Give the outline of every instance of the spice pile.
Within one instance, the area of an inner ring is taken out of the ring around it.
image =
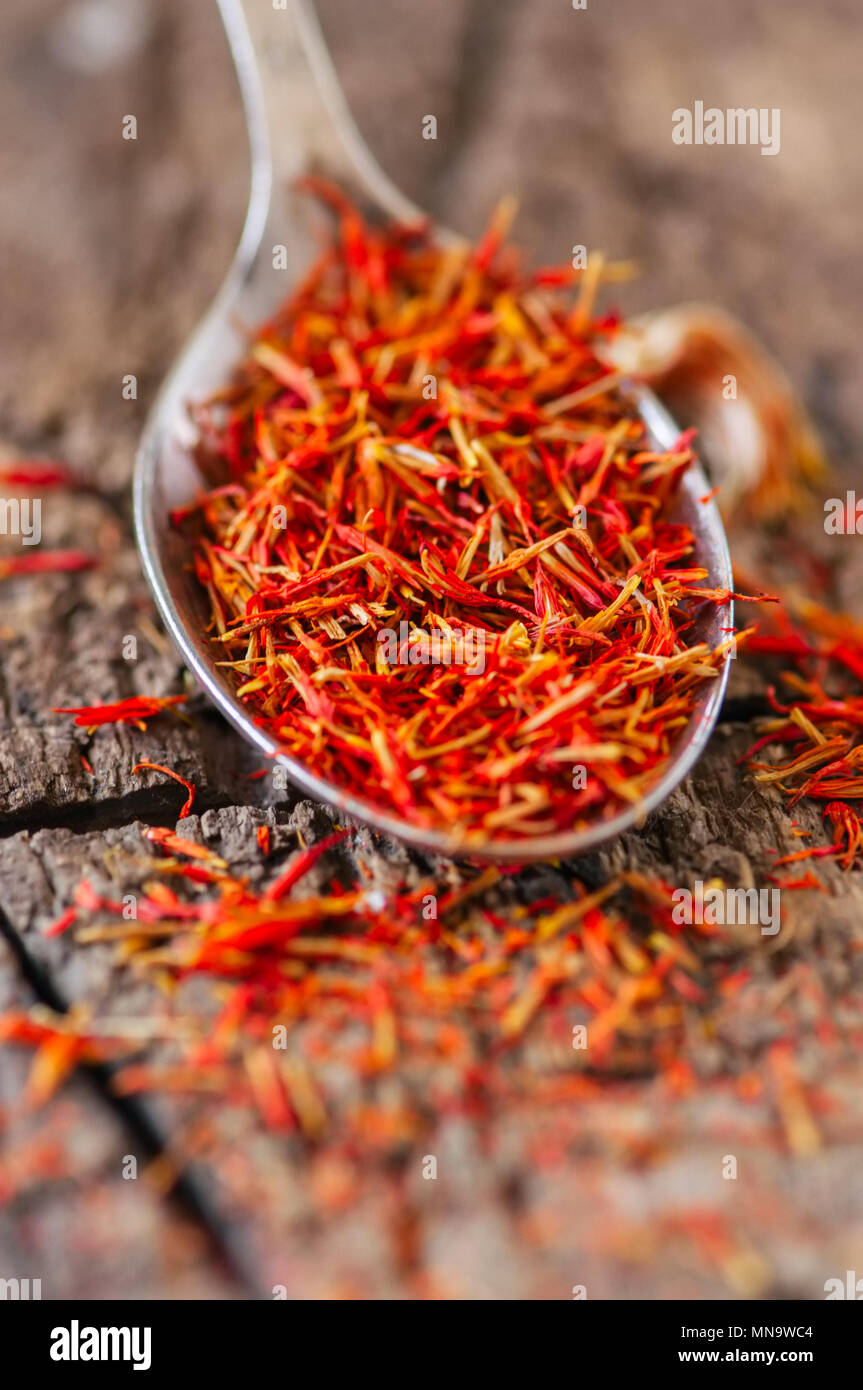
[[[781,663],[778,676],[786,702],[781,701],[773,684],[767,687],[767,699],[776,716],[761,722],[759,739],[746,755],[746,765],[758,783],[776,785],[786,796],[789,810],[805,799],[826,803],[822,812],[832,831],[833,845],[810,846],[776,861],[780,865],[812,858],[838,858],[847,871],[863,854],[863,825],[849,802],[863,797],[863,628],[846,615],[830,611],[817,602],[794,591],[773,611],[758,606],[758,628],[746,641],[749,654]],[[770,762],[758,758],[764,749],[772,751]]]
[[[148,1016],[113,1023],[107,1018],[11,1014],[0,1020],[0,1037],[37,1047],[28,1097],[41,1104],[80,1061],[121,1061],[116,1089],[207,1096],[217,1089],[224,1105],[256,1107],[267,1128],[319,1134],[327,1127],[331,1092],[347,1074],[363,1081],[396,1070],[408,1088],[401,1122],[416,1128],[426,1105],[469,1113],[521,1095],[536,1103],[582,1093],[590,1078],[684,1071],[682,1040],[704,1029],[706,1019],[748,976],[733,974],[716,925],[678,926],[669,885],[629,872],[592,892],[576,881],[569,902],[550,895],[521,904],[514,876],[489,868],[446,893],[432,880],[385,891],[356,881],[346,888],[332,875],[339,832],[300,852],[263,890],[254,890],[210,849],[163,827],[142,832],[156,853],[132,920],[126,898],[97,892],[86,880],[48,935],[67,934],[79,949],[112,942],[126,979],[145,978],[156,987]],[[314,868],[318,891],[308,895],[307,877]],[[527,1055],[519,1045],[530,1028],[533,1037]],[[411,1082],[422,1076],[424,1090],[412,1093]],[[353,1119],[362,1126],[377,1111]]]
[[[687,436],[669,453],[653,451],[635,409],[596,354],[597,339],[615,330],[615,320],[591,318],[599,274],[563,269],[526,273],[503,241],[500,218],[476,248],[440,249],[425,230],[371,230],[337,192],[322,190],[339,211],[340,235],[279,313],[259,330],[231,385],[196,410],[204,472],[216,484],[206,497],[174,518],[187,529],[212,613],[211,634],[247,708],[281,748],[323,778],[420,827],[442,829],[469,848],[491,838],[517,839],[577,829],[639,801],[661,772],[675,739],[689,721],[698,685],[713,678],[727,653],[694,641],[691,629],[698,606],[727,602],[728,594],[705,588],[690,529],[673,521],[675,494],[692,457]],[[559,291],[580,282],[574,307],[565,308]]]

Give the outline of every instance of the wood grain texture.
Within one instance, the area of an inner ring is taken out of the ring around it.
[[[709,1087],[677,1090],[659,1075],[599,1080],[577,1105],[515,1102],[475,1123],[420,1104],[440,1077],[406,1067],[386,1084],[424,1117],[397,1153],[341,1142],[358,1094],[333,1081],[332,1140],[311,1144],[266,1133],[254,1116],[205,1097],[164,1099],[148,1113],[177,1156],[196,1147],[210,1205],[203,1218],[179,1214],[147,1182],[123,1183],[117,1157],[133,1151],[125,1120],[85,1080],[75,1080],[41,1117],[22,1113],[23,1055],[1,1051],[0,1274],[43,1276],[49,1295],[234,1297],[284,1284],[292,1297],[563,1299],[584,1283],[591,1298],[822,1297],[825,1279],[863,1267],[863,1120],[859,1060],[863,900],[859,874],[818,869],[828,893],[790,894],[781,936],[726,943],[751,980],[720,1012],[715,1030],[687,1038],[687,1056]],[[333,822],[329,811],[248,778],[261,760],[190,691],[189,722],[160,716],[145,733],[114,727],[90,736],[50,709],[184,689],[181,665],[157,632],[131,538],[127,489],[136,439],[160,379],[217,287],[241,227],[247,160],[238,99],[214,5],[147,0],[139,49],[95,72],[74,66],[58,0],[7,0],[0,23],[0,174],[18,193],[0,204],[0,459],[29,453],[67,458],[97,490],[45,495],[45,545],[85,544],[103,557],[92,573],[3,583],[0,613],[0,903],[10,932],[67,1003],[88,1007],[96,1021],[164,1009],[148,982],[117,971],[111,952],[41,935],[84,876],[103,889],[140,889],[144,824],[173,824],[183,793],[158,775],[131,776],[135,759],[163,762],[198,784],[195,813],[181,826],[256,881],[278,870],[301,828],[312,840]],[[762,9],[659,0],[647,10],[636,0],[574,12],[564,3],[376,1],[374,7],[324,0],[323,19],[353,106],[389,173],[417,200],[455,227],[475,234],[499,195],[515,187],[523,199],[518,233],[537,256],[564,261],[577,241],[642,260],[645,280],[621,296],[627,309],[703,297],[740,314],[776,351],[817,417],[839,463],[851,459],[858,415],[861,170],[844,156],[861,98],[848,35],[855,7],[837,0],[820,7],[816,31],[805,0]],[[644,827],[583,862],[530,869],[506,891],[535,897],[634,868],[679,884],[720,874],[732,883],[765,883],[775,852],[798,848],[778,796],[744,780],[737,762],[753,733],[735,714],[764,682],[739,662],[725,719],[697,770]],[[751,150],[681,151],[670,143],[670,112],[699,96],[718,105],[782,106],[783,151],[772,161]],[[457,884],[461,871],[360,832],[318,872],[365,873],[384,887],[401,877]],[[798,1059],[820,1143],[812,1154],[795,1153],[779,1087],[765,1059],[791,1018],[804,1035]],[[0,955],[0,1008],[32,1004],[32,991],[7,944]],[[859,557],[848,548],[835,587],[859,608]],[[256,825],[271,824],[275,854],[266,866],[253,846]],[[838,1039],[818,1032],[816,994],[834,1009]],[[212,1251],[213,1227],[237,1258],[232,1278]],[[527,1044],[520,1062],[538,1073],[557,1064]],[[743,1100],[735,1081],[755,1067],[763,1087]],[[119,140],[123,113],[139,116],[138,142]],[[816,809],[796,810],[801,827],[823,835]],[[439,1157],[439,1181],[421,1180],[424,1154]],[[137,374],[138,400],[122,400],[122,376]],[[422,118],[437,115],[438,141],[422,140]],[[721,1179],[726,1153],[738,1157],[739,1180]],[[137,660],[123,658],[123,637],[138,637]]]
[[[22,1052],[4,1049],[0,1074],[0,1278],[41,1280],[41,1298],[226,1298],[237,1294],[237,1285],[226,1275],[197,1225],[165,1200],[149,1178],[144,1156],[125,1126],[100,1102],[86,1076],[77,1076],[48,1110],[36,1111],[25,1104],[28,1060]],[[36,998],[22,979],[8,943],[0,937],[0,1011],[33,1006]],[[128,1159],[138,1159],[137,1177],[123,1176],[132,1172]]]

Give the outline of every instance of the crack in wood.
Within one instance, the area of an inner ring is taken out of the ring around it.
[[[212,1192],[212,1184],[199,1165],[188,1164],[177,1176],[167,1196],[181,1213],[201,1230],[224,1274],[235,1285],[239,1295],[254,1298],[265,1297],[254,1272],[254,1264],[239,1232],[220,1210]],[[101,1102],[108,1107],[148,1160],[173,1157],[167,1137],[149,1106],[141,1098],[119,1094],[114,1088],[115,1068],[106,1063],[82,1063],[79,1071],[88,1079]],[[7,944],[20,974],[39,1002],[57,1014],[67,1014],[70,1006],[46,968],[35,958],[0,906],[0,935]]]
[[[166,1197],[202,1231],[218,1263],[239,1294],[251,1298],[264,1298],[245,1241],[215,1202],[210,1181],[199,1165],[188,1164],[178,1175]],[[115,1068],[106,1062],[81,1062],[78,1069],[87,1077],[101,1102],[108,1107],[149,1161],[171,1155],[171,1147],[150,1107],[138,1097],[118,1094],[114,1089]],[[55,1013],[69,1013],[69,1005],[43,965],[31,953],[0,907],[0,936],[6,942],[21,975],[41,1003]]]
[[[139,820],[153,827],[176,823],[177,797],[156,786],[133,791],[117,798],[73,804],[58,805],[45,801],[28,806],[24,812],[0,815],[0,841],[23,831],[35,833],[41,830],[65,829],[77,834],[82,834],[109,829],[121,829]],[[205,789],[197,793],[194,805],[195,814],[224,809],[235,804],[230,797]]]
[[[136,821],[152,825],[175,824],[176,794],[168,787],[154,786],[135,789],[117,797],[61,804],[46,800],[36,802],[17,812],[0,812],[0,841],[23,831],[34,833],[40,830],[65,829],[81,834],[109,829],[120,829]],[[716,727],[747,723],[770,714],[772,710],[765,696],[728,697],[721,706]],[[261,810],[259,801],[241,802],[227,793],[197,785],[194,808],[196,814],[242,805]],[[207,709],[199,712],[215,722],[223,722],[217,712]]]

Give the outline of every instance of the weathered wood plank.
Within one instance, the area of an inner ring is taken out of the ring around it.
[[[158,628],[127,529],[105,502],[91,495],[57,492],[43,497],[44,545],[62,549],[81,543],[81,536],[101,561],[100,568],[85,573],[21,579],[5,584],[3,619],[4,638],[0,666],[0,828],[62,822],[117,823],[141,814],[162,819],[177,811],[185,794],[157,773],[131,774],[135,761],[144,759],[167,765],[198,785],[201,809],[235,800],[272,800],[272,781],[249,781],[247,776],[264,766],[264,760],[216,716],[202,695],[187,680],[171,644]],[[170,695],[191,694],[187,718],[169,711],[150,722],[146,733],[121,725],[107,725],[94,738],[71,717],[51,710],[114,702],[134,694]]]
[[[23,1050],[5,1046],[0,1053],[0,1279],[41,1280],[41,1298],[226,1298],[239,1296],[237,1286],[221,1274],[210,1256],[206,1235],[165,1201],[150,1180],[144,1158],[112,1113],[97,1102],[86,1077],[76,1076],[48,1108],[36,1111],[22,1103],[32,1056]],[[35,1000],[23,980],[6,942],[0,937],[0,1012],[32,1006]]]
[[[783,1116],[764,1055],[790,1024],[764,1000],[790,998],[793,1011],[806,1010],[805,981],[843,998],[848,990],[849,949],[863,922],[855,883],[828,869],[836,896],[789,894],[788,918],[775,941],[741,928],[736,948],[753,981],[722,1013],[719,1033],[688,1038],[686,1059],[701,1075],[718,1079],[702,1098],[673,1092],[660,1078],[599,1088],[578,1106],[517,1104],[478,1123],[432,1113],[399,1144],[344,1144],[360,1094],[353,1083],[327,1086],[330,1139],[313,1147],[263,1131],[254,1112],[225,1109],[220,1100],[170,1098],[160,1109],[181,1150],[193,1138],[203,1149],[221,1207],[241,1229],[264,1288],[284,1283],[291,1294],[537,1298],[567,1297],[572,1283],[587,1283],[592,1296],[662,1297],[755,1295],[816,1297],[863,1227],[863,1195],[851,1185],[837,1211],[831,1183],[859,1162],[863,1128],[847,1052],[807,1041],[800,1060],[807,1077],[821,1078],[829,1106],[817,1119],[825,1147],[805,1160],[788,1151]],[[737,754],[751,736],[743,729],[716,743],[692,779],[644,829],[579,865],[530,871],[508,891],[565,892],[573,873],[597,883],[623,868],[648,870],[681,884],[695,868],[706,879],[719,872],[731,882],[764,882],[772,827],[778,849],[797,847],[769,794],[744,783],[722,743]],[[88,835],[53,829],[9,838],[0,849],[9,916],[29,948],[73,1000],[88,1003],[96,1019],[164,1013],[165,1005],[146,983],[115,969],[109,947],[75,947],[64,937],[45,941],[38,932],[68,898],[81,874],[106,893],[134,891],[142,876],[140,826]],[[253,829],[266,813],[225,807],[182,825],[257,883],[276,868],[259,860]],[[339,851],[313,871],[303,891],[322,887],[341,861],[348,879],[363,865],[385,889],[398,875],[418,882],[427,866],[399,849],[383,860],[363,831],[353,856]],[[395,1106],[447,1083],[445,1065],[433,1074],[407,1057],[389,1082]],[[733,1077],[753,1067],[763,1079],[761,1092],[740,1102]],[[326,813],[304,802],[295,817],[309,835],[326,829]],[[539,1080],[549,1061],[528,1040],[521,1053]],[[793,1210],[775,1223],[763,1213],[776,1210],[777,1191],[793,1194]],[[210,1007],[200,992],[183,990],[171,1009]],[[747,1181],[723,1181],[722,1159],[734,1154]],[[437,1182],[422,1179],[422,1159],[431,1153],[440,1161]],[[786,1269],[782,1250],[795,1241],[795,1268]],[[275,836],[276,853],[291,842],[283,827]],[[712,949],[693,939],[695,954]]]

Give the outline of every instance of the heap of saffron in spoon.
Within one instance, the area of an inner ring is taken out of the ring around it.
[[[338,214],[338,235],[280,311],[254,334],[248,356],[225,389],[193,409],[200,433],[200,462],[213,490],[173,518],[187,532],[212,612],[210,635],[253,718],[291,755],[322,778],[419,827],[441,829],[466,844],[573,831],[642,800],[691,717],[696,688],[714,676],[728,653],[691,640],[698,606],[725,603],[729,594],[703,587],[707,573],[693,561],[693,533],[672,519],[675,497],[692,453],[686,436],[671,453],[653,450],[635,407],[596,352],[616,321],[591,317],[598,275],[562,269],[528,272],[504,241],[501,217],[476,247],[439,247],[426,228],[370,229],[336,190],[321,189]]]

